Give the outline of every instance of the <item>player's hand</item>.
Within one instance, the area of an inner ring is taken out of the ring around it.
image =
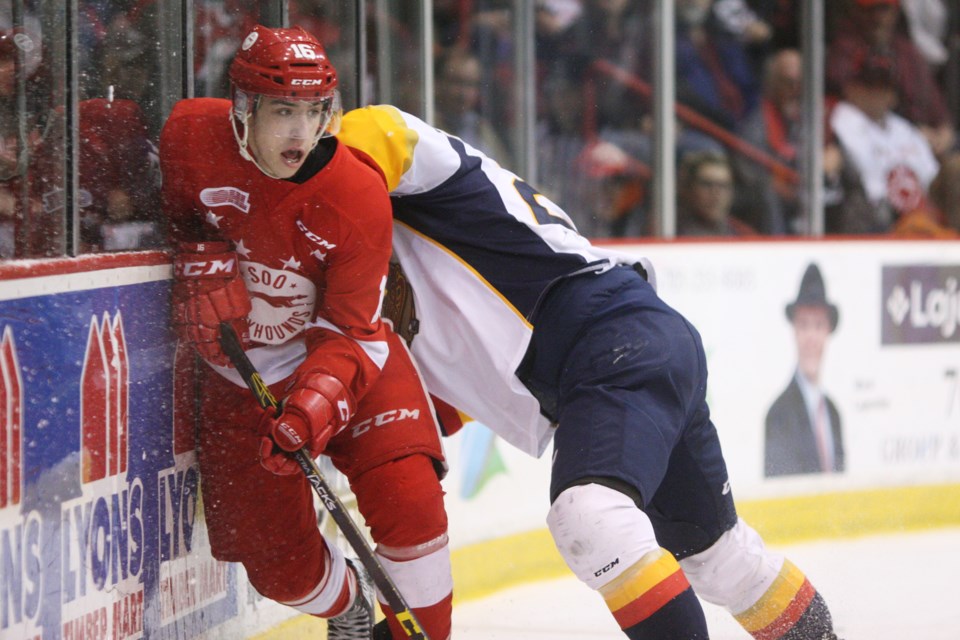
[[[243,341],[248,332],[247,314],[251,311],[251,302],[239,269],[239,258],[226,242],[202,242],[198,243],[182,243],[174,259],[174,282],[172,292],[172,321],[180,339],[193,345],[204,359],[212,363],[223,366],[229,365],[229,359],[222,351],[219,344],[219,326],[221,322],[230,322]]]
[[[354,412],[355,403],[351,395],[339,380],[325,373],[314,372],[302,375],[291,392],[282,403],[282,411],[277,417],[265,413],[260,423],[260,432],[263,436],[260,449],[260,460],[263,467],[277,475],[287,475],[299,472],[299,466],[288,453],[304,448],[313,459],[323,452],[331,437],[347,425]]]

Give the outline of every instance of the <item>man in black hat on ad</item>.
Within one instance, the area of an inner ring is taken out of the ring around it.
[[[816,264],[810,264],[804,273],[796,300],[786,306],[786,314],[793,326],[796,342],[798,362],[796,371],[788,386],[772,405],[766,417],[764,474],[768,477],[792,474],[837,472],[844,471],[844,454],[840,416],[834,403],[825,394],[820,387],[823,356],[829,335],[836,329],[839,314],[836,306],[827,300],[823,278]]]

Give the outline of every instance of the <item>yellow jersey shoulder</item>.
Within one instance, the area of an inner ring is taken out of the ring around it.
[[[375,105],[352,110],[343,115],[340,132],[336,136],[341,142],[366,154],[379,166],[385,177],[388,191],[394,191],[399,184],[402,177],[412,166],[414,150],[419,140],[419,134],[406,123],[401,112],[395,107],[388,105]]]

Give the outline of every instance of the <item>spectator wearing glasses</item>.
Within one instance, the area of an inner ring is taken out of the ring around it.
[[[679,236],[743,236],[756,234],[751,227],[730,214],[734,191],[733,173],[729,162],[724,154],[712,151],[688,153],[681,162],[679,173],[677,231]]]

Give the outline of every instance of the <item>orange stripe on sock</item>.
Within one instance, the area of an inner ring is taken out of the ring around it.
[[[809,581],[805,580],[800,590],[781,615],[768,626],[752,633],[755,640],[777,640],[782,637],[797,624],[800,618],[808,608],[816,593],[815,589]]]
[[[677,596],[690,587],[685,575],[679,570],[657,584],[641,596],[619,609],[612,612],[615,619],[622,629],[626,629],[635,625],[648,618]]]
[[[617,611],[635,600],[680,569],[679,564],[670,553],[662,549],[658,549],[645,555],[610,583],[600,588],[600,592],[611,611]]]
[[[754,605],[745,611],[735,616],[736,619],[745,630],[752,634],[765,629],[774,623],[791,605],[804,585],[807,581],[805,575],[788,560],[784,560],[781,570],[768,589]]]

